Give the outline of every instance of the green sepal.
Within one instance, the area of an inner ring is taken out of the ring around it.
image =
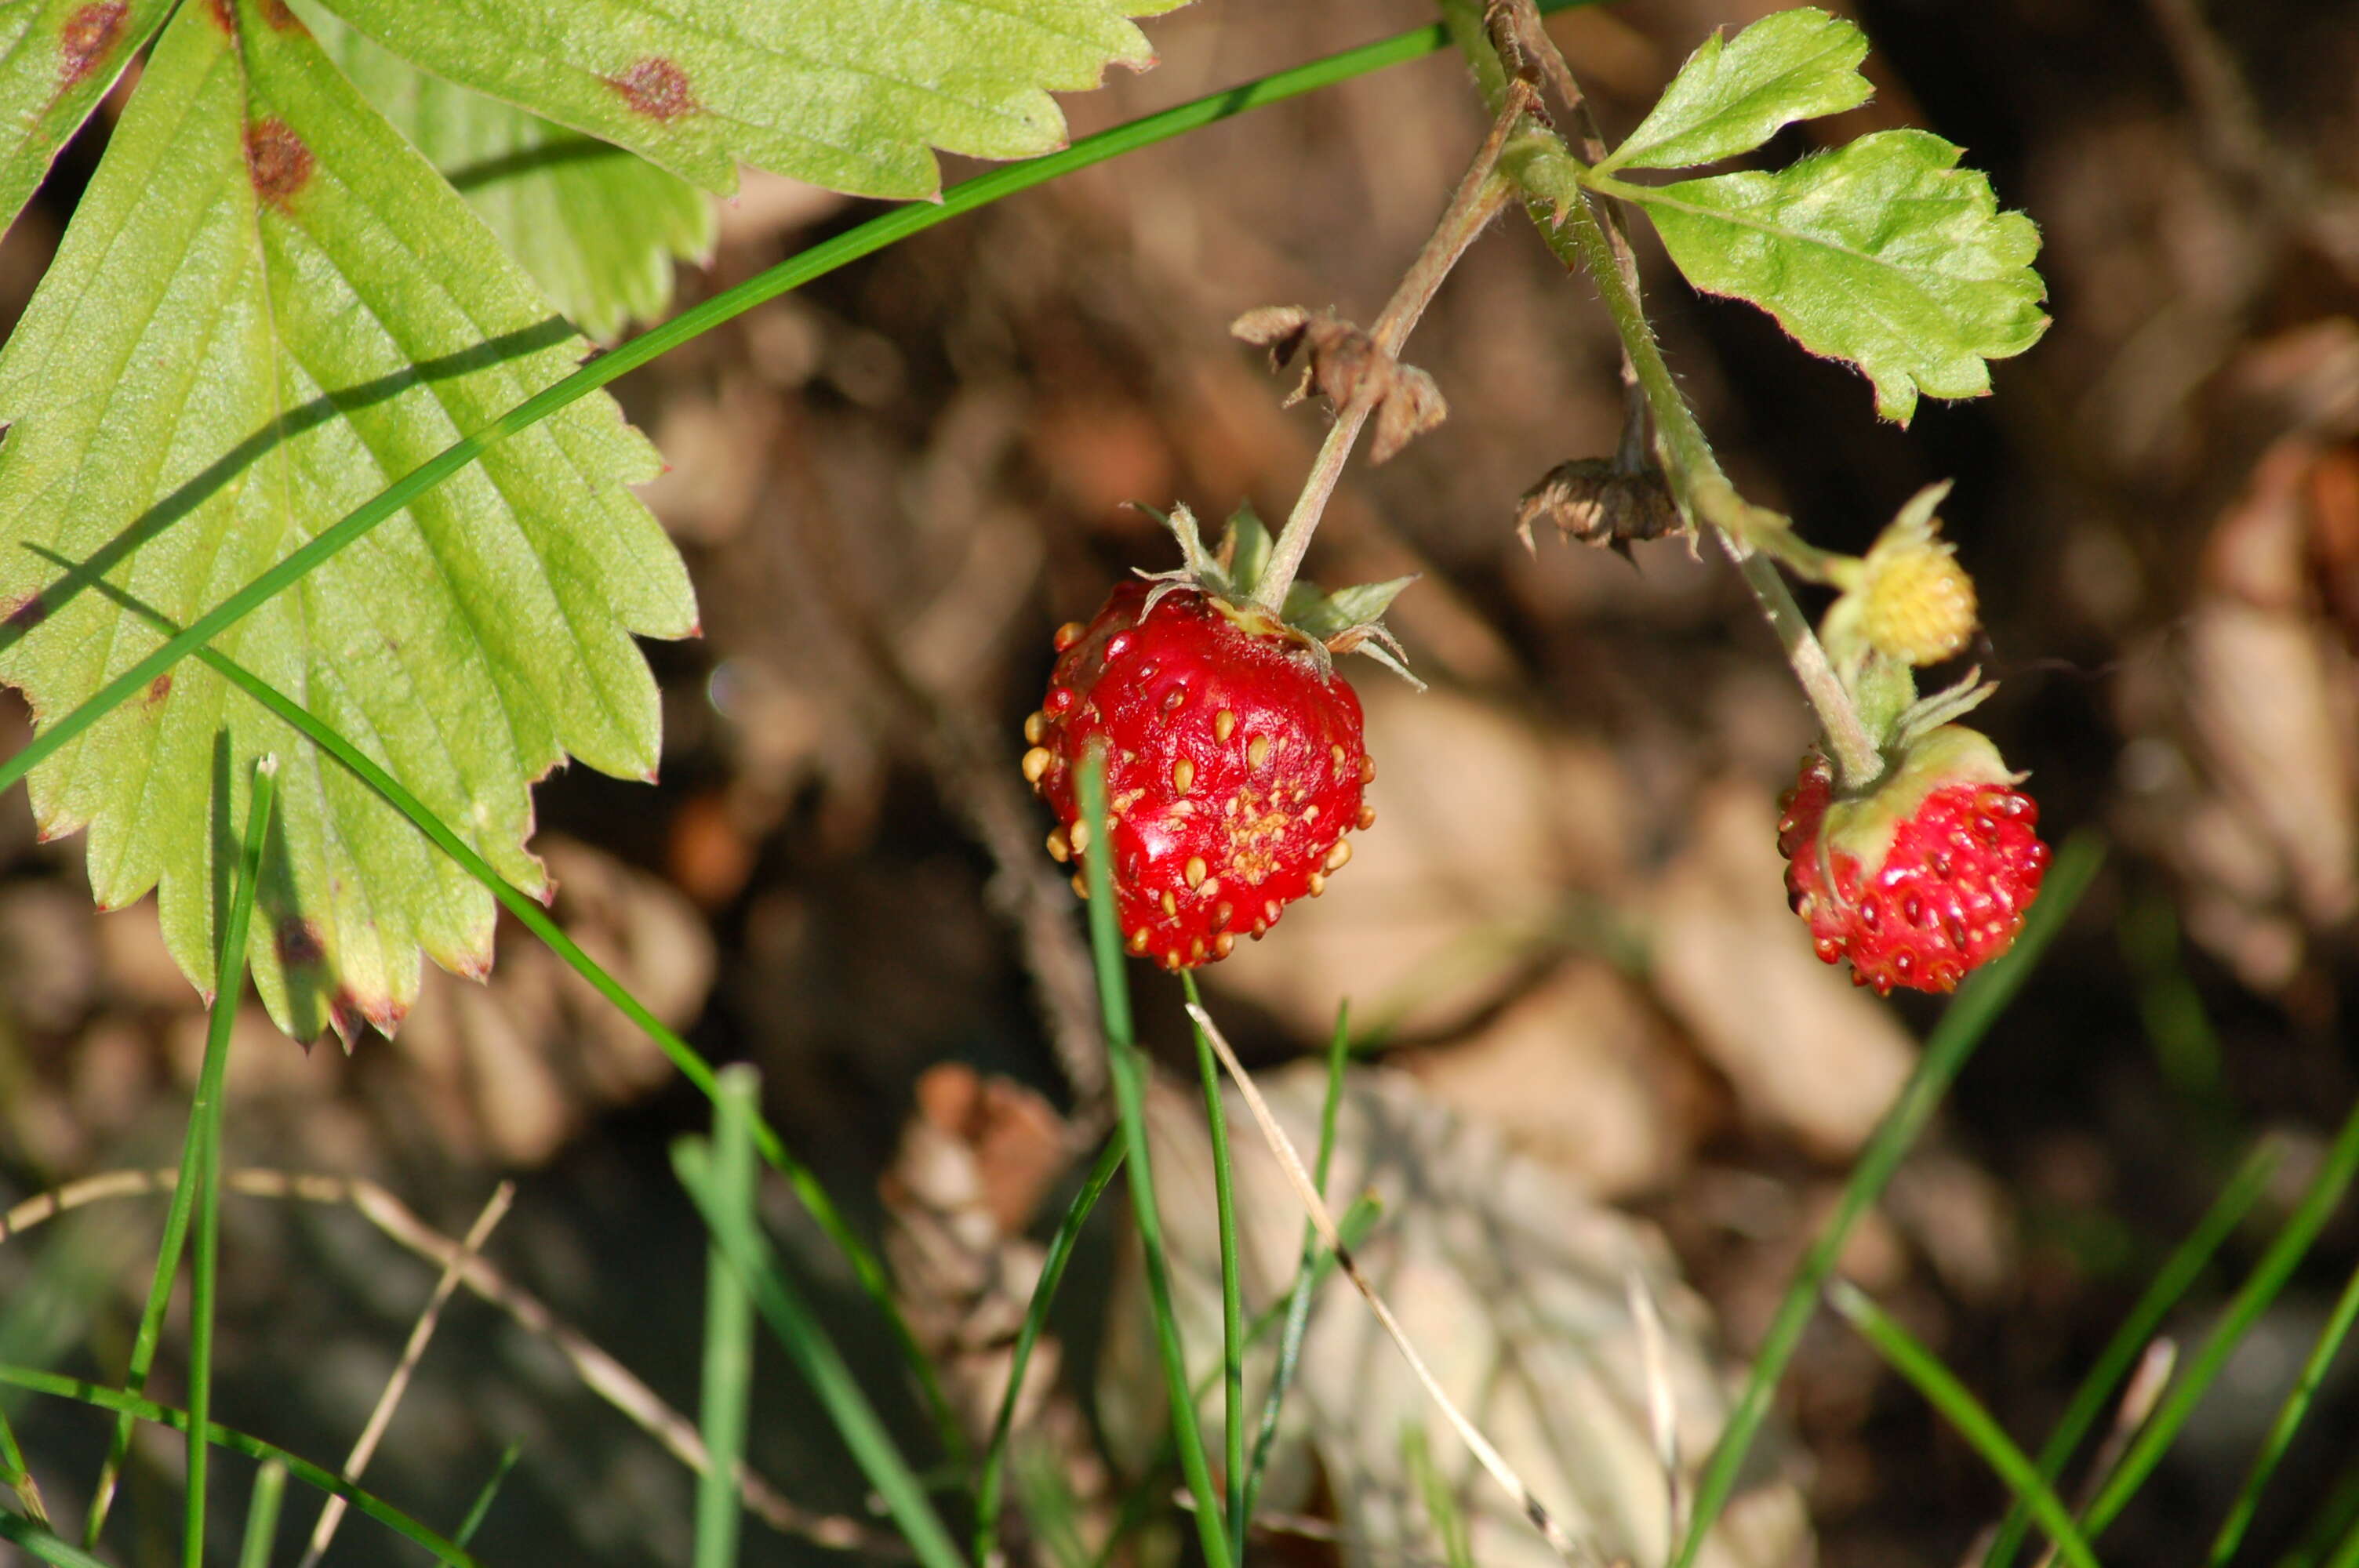
[[[1241,504],[1229,519],[1219,555],[1237,592],[1250,598],[1257,589],[1274,547],[1273,536],[1249,504]]]
[[[1248,620],[1264,631],[1277,631],[1267,612],[1253,601],[1275,546],[1269,532],[1248,503],[1243,504],[1230,516],[1218,552],[1205,548],[1199,523],[1185,504],[1176,504],[1169,514],[1136,502],[1134,507],[1163,524],[1180,546],[1182,566],[1168,572],[1138,571],[1137,576],[1156,585],[1140,614],[1147,614],[1166,593],[1191,588],[1224,602],[1233,619]],[[1407,667],[1403,649],[1380,620],[1392,602],[1417,578],[1410,576],[1378,583],[1352,586],[1330,594],[1301,579],[1292,584],[1277,622],[1299,640],[1325,674],[1333,654],[1364,653],[1420,690],[1426,687]]]
[[[1964,784],[2017,785],[2026,775],[2009,769],[1994,743],[1978,731],[1958,725],[1942,725],[1919,735],[1870,790],[1839,796],[1828,808],[1821,838],[1825,853],[1854,859],[1864,869],[1882,866],[1899,824],[1916,816],[1926,799],[1936,790]]]
[[[1312,585],[1298,581],[1288,591],[1284,616],[1289,624],[1323,641],[1379,622],[1397,595],[1418,579],[1415,574],[1377,583],[1359,585],[1327,593]]]

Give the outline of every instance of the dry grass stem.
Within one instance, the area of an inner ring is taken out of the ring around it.
[[[442,1310],[460,1282],[462,1261],[476,1257],[514,1201],[514,1183],[501,1181],[460,1244],[460,1255],[447,1262],[412,1330],[399,1359],[347,1457],[342,1472],[348,1479],[357,1480],[367,1466],[431,1338]],[[299,1568],[315,1568],[333,1538],[350,1505],[343,1497],[332,1495],[326,1499]]]
[[[556,1348],[584,1383],[696,1474],[708,1471],[712,1461],[695,1424],[667,1403],[634,1374],[471,1249],[433,1230],[386,1189],[365,1179],[254,1169],[223,1173],[223,1190],[248,1196],[351,1207],[398,1245],[454,1274],[467,1289]],[[771,1528],[828,1547],[903,1563],[912,1556],[906,1541],[854,1519],[808,1510],[786,1498],[770,1483],[741,1464],[734,1476],[747,1509]],[[106,1199],[170,1194],[178,1181],[176,1169],[107,1172],[27,1199],[0,1217],[0,1242],[9,1239],[59,1215]]]
[[[1562,1529],[1497,1450],[1460,1410],[1438,1382],[1386,1304],[1360,1271],[1298,1152],[1226,1040],[1203,1009],[1190,1003],[1186,1011],[1203,1033],[1241,1093],[1266,1141],[1301,1201],[1314,1227],[1409,1366],[1415,1377],[1482,1465],[1509,1495],[1552,1549],[1567,1563],[1590,1563],[1599,1561],[1598,1554],[1581,1546]]]

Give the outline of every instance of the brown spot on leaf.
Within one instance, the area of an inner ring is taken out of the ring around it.
[[[21,633],[38,625],[48,617],[48,606],[42,595],[37,592],[18,601],[9,609],[5,618],[0,622],[9,632]]]
[[[660,56],[649,56],[636,62],[620,74],[604,79],[607,84],[621,96],[633,112],[667,124],[699,110],[686,74],[674,61]]]
[[[170,692],[173,683],[173,674],[168,671],[155,677],[148,687],[145,701],[151,708],[161,704]]]
[[[357,1000],[348,989],[340,989],[329,1002],[332,1026],[348,1052],[362,1032],[365,1022],[364,1014]]]
[[[214,22],[223,32],[233,38],[236,36],[237,30],[233,0],[209,0],[207,9]]]
[[[282,211],[289,211],[292,199],[309,179],[314,166],[314,156],[285,121],[273,116],[247,127],[245,150],[255,191],[265,203]]]
[[[288,916],[279,922],[275,933],[275,940],[278,957],[283,968],[292,969],[318,964],[325,957],[324,948],[318,927],[311,922],[298,916]]]
[[[69,15],[60,34],[60,89],[71,88],[90,76],[106,59],[122,37],[129,0],[100,0],[81,5]]]
[[[266,22],[275,30],[284,33],[299,33],[308,36],[308,32],[284,0],[263,0],[263,12]]]

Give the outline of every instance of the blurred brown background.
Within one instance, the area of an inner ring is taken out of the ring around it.
[[[2312,1150],[2353,1098],[2359,793],[2359,11],[2323,0],[2197,8],[2194,0],[1893,0],[1845,6],[1874,39],[1875,103],[1778,138],[1772,161],[1884,125],[1937,129],[2043,226],[2053,329],[1983,400],[1881,426],[1859,377],[1798,351],[1749,307],[1693,297],[1642,238],[1642,263],[1669,355],[1740,486],[1826,546],[1857,549],[1917,487],[1954,478],[1948,527],[1984,595],[1989,729],[2041,800],[2048,836],[2104,832],[2115,858],[2045,968],[1989,1042],[1846,1266],[1943,1352],[2017,1434],[2036,1441],[2137,1290],[2265,1129]],[[1373,318],[1484,129],[1460,63],[1444,54],[1219,125],[958,220],[755,311],[621,384],[672,468],[647,493],[698,574],[705,639],[648,650],[668,693],[664,781],[653,790],[572,771],[539,792],[562,920],[710,1055],[760,1065],[773,1118],[864,1214],[926,1067],[954,1060],[1068,1099],[1090,1033],[1068,895],[1013,763],[1061,621],[1087,617],[1115,576],[1173,554],[1132,501],[1283,516],[1323,427],[1225,329],[1249,307],[1288,302]],[[1620,419],[1612,331],[1518,219],[1478,243],[1408,347],[1449,397],[1451,419],[1383,469],[1349,473],[1310,563],[1330,584],[1423,572],[1392,617],[1431,694],[1364,670],[1381,820],[1331,893],[1205,979],[1255,1062],[1287,1060],[1323,1036],[1336,1001],[1432,1095],[1663,1228],[1742,1355],[1939,1005],[1867,1000],[1817,964],[1782,902],[1772,806],[1810,731],[1800,700],[1734,575],[1668,541],[1619,558],[1510,533],[1516,495],[1558,460],[1611,451]],[[654,1051],[514,929],[488,988],[436,976],[398,1041],[303,1054],[254,1017],[234,1055],[229,1163],[366,1174],[455,1236],[500,1172],[524,1188],[495,1255],[677,1403],[692,1408],[702,1264],[662,1151],[702,1115]],[[0,1206],[93,1171],[172,1161],[203,1023],[145,910],[93,914],[74,842],[36,846],[21,795],[0,804]],[[545,1348],[462,1298],[374,1476],[447,1527],[511,1437],[526,1454],[482,1541],[489,1561],[679,1561],[687,1530],[683,1472],[585,1394]],[[350,1440],[433,1276],[344,1210],[232,1203],[223,1416],[325,1460]],[[1977,1461],[1843,1331],[1821,1324],[1788,1384],[1799,1468],[1828,1563],[1951,1563],[2004,1500]],[[0,1249],[0,1356],[117,1376],[152,1247],[153,1205],[120,1203]],[[2175,1560],[2210,1529],[2359,1242],[2343,1221],[2111,1543],[2122,1562]],[[1066,103],[1077,134],[1430,18],[1409,0],[1338,6],[1205,1],[1149,26],[1161,65]],[[1629,127],[1704,33],[1761,15],[1756,0],[1643,0],[1550,24],[1612,135]],[[683,300],[713,292],[869,215],[867,206],[752,177]],[[2286,1549],[2354,1473],[2359,1407],[2338,1377],[2264,1511],[2256,1556]],[[780,1367],[756,1454],[800,1501],[856,1513],[859,1489]],[[0,250],[0,309],[20,308],[96,156],[88,134]],[[88,1413],[26,1404],[27,1443],[86,1476],[103,1431]],[[1182,1047],[1176,987],[1136,971],[1148,1038]],[[841,1560],[757,1534],[751,1561]],[[346,1560],[394,1559],[389,1537],[349,1528]],[[876,1335],[816,1260],[855,1346]],[[163,1531],[175,1483],[155,1483],[144,1516]],[[2200,1334],[2215,1284],[2174,1325]]]

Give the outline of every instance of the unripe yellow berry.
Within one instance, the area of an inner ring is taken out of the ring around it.
[[[1885,655],[1915,665],[1929,665],[1953,656],[1964,648],[1977,625],[1978,607],[1972,578],[1955,562],[1953,546],[1930,534],[1911,531],[1897,538],[1888,534],[1867,554],[1862,590],[1862,628],[1869,643]]]

